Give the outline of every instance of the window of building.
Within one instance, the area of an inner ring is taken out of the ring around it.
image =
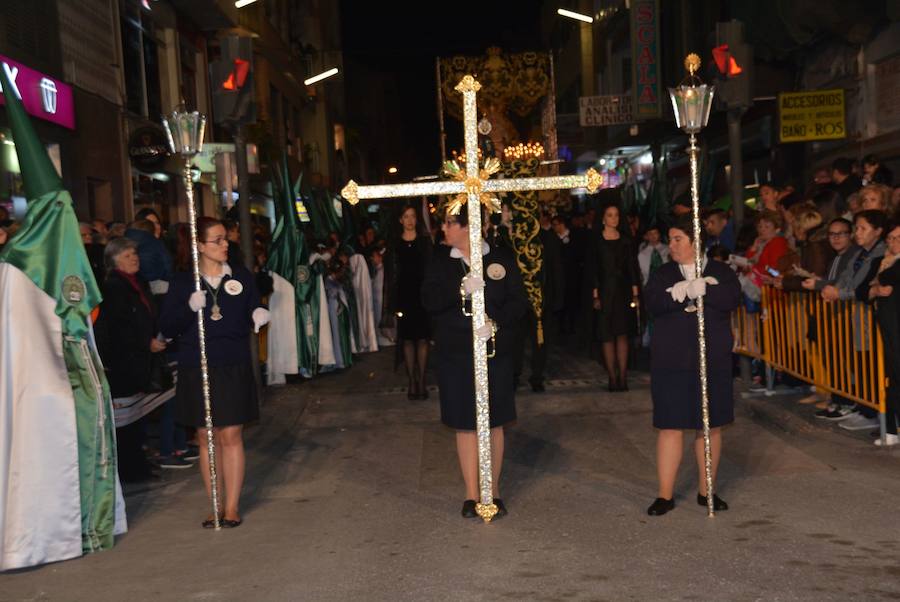
[[[120,0],[120,13],[122,36],[123,66],[126,97],[126,108],[133,113],[145,116],[155,116],[161,114],[161,97],[158,50],[153,28],[152,20],[142,12],[139,0]]]
[[[197,95],[196,55],[197,51],[194,43],[185,36],[181,35],[179,41],[179,49],[181,72],[181,82],[180,95],[187,107],[194,109],[198,108]]]

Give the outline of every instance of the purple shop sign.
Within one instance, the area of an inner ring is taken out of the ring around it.
[[[0,68],[4,69],[15,90],[17,96],[21,99],[26,112],[36,117],[62,126],[71,129],[75,129],[74,102],[72,88],[58,80],[43,74],[4,56],[0,55]],[[0,95],[0,105],[5,105],[5,98]]]

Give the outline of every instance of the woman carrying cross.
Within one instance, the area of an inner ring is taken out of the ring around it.
[[[514,345],[518,323],[527,311],[528,302],[520,274],[513,255],[506,249],[492,247],[482,241],[482,253],[486,279],[469,276],[470,245],[467,211],[462,211],[457,215],[446,215],[442,228],[445,238],[445,246],[436,249],[426,273],[422,289],[423,306],[432,315],[442,423],[456,430],[457,451],[466,491],[461,515],[466,518],[477,518],[476,503],[479,498],[478,463],[478,442],[476,434],[476,404],[471,313],[471,294],[477,290],[484,289],[487,323],[475,334],[488,344],[488,368],[493,498],[498,510],[497,519],[508,512],[498,492],[504,447],[504,426],[516,419],[514,395]]]

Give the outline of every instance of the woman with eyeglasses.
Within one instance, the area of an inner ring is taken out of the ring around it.
[[[476,334],[494,355],[488,361],[490,428],[493,497],[498,509],[497,519],[508,512],[500,496],[499,485],[504,449],[504,425],[516,420],[514,373],[514,351],[518,325],[529,306],[516,259],[508,249],[491,247],[482,240],[484,278],[471,276],[468,217],[465,208],[457,215],[446,215],[442,228],[446,243],[435,250],[426,272],[422,287],[422,303],[432,317],[442,423],[456,431],[457,454],[465,484],[466,496],[461,513],[464,518],[477,518],[476,504],[479,497],[478,452],[473,354],[473,336],[471,316],[471,295],[478,290],[484,290],[485,306],[488,321]]]
[[[256,333],[269,319],[268,311],[261,303],[253,274],[243,266],[227,264],[228,243],[224,226],[219,220],[202,216],[197,223],[199,262],[202,289],[195,292],[192,272],[178,272],[164,302],[160,325],[164,336],[177,340],[178,376],[176,390],[179,423],[197,428],[197,444],[203,451],[207,440],[199,349],[199,336],[196,312],[202,310],[204,314],[206,347],[219,494],[224,501],[221,523],[224,527],[238,527],[242,522],[239,507],[240,493],[244,477],[245,459],[242,435],[243,425],[258,419],[259,411],[250,353],[251,327]],[[209,494],[210,489],[208,455],[200,451],[201,472]],[[206,529],[214,526],[213,516],[201,524]]]

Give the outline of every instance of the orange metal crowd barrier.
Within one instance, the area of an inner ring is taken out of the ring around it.
[[[735,337],[735,352],[764,361],[775,370],[790,374],[815,386],[817,390],[829,392],[877,410],[880,415],[883,434],[886,408],[886,382],[882,340],[872,306],[855,301],[828,302],[812,292],[786,292],[770,287],[764,287],[760,312],[750,313],[743,306],[733,314],[732,321]]]

